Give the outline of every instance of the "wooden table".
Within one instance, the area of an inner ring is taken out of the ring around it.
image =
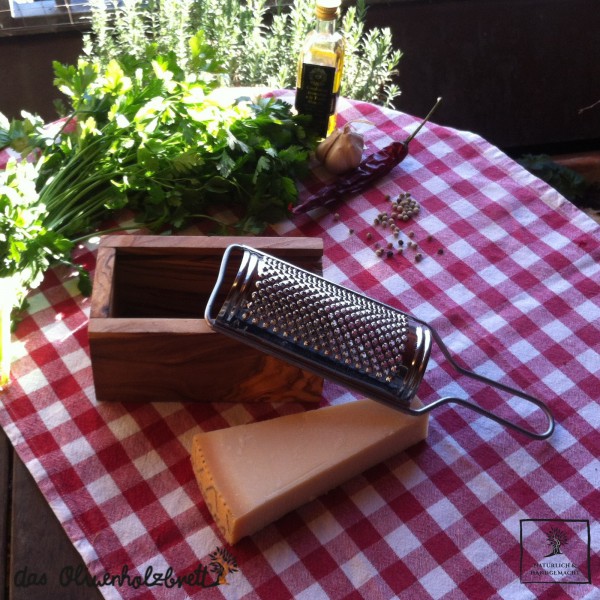
[[[5,433],[0,429],[0,558],[0,600],[47,600],[54,597],[63,600],[94,600],[103,598],[96,588],[83,585],[65,587],[60,584],[60,572],[65,567],[81,568],[87,574],[86,567],[28,471],[15,453]]]

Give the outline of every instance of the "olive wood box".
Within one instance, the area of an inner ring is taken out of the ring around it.
[[[271,254],[312,272],[322,274],[323,241],[317,238],[176,236],[131,235],[110,235],[102,238],[98,249],[88,331],[93,376],[97,399],[101,401],[171,401],[222,402],[287,401],[320,402],[323,379],[212,330],[204,319],[204,310],[216,281],[224,250],[232,243],[243,243]]]

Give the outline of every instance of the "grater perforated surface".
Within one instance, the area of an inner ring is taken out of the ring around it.
[[[408,315],[273,257],[250,251],[252,255],[246,255],[233,288],[219,312],[216,323],[232,329],[247,338],[252,338],[286,353],[294,359],[310,363],[308,367],[326,368],[353,381],[375,387],[393,396],[395,401],[409,402],[420,379],[428,353],[427,338],[419,324],[413,322]]]

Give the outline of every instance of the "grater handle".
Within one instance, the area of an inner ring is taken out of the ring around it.
[[[517,396],[533,404],[545,413],[548,423],[548,427],[544,432],[540,433],[520,426],[483,408],[467,399],[455,397],[444,397],[432,402],[422,408],[410,409],[417,414],[422,414],[438,406],[448,403],[458,404],[470,409],[494,421],[535,439],[548,439],[552,434],[555,427],[555,421],[551,412],[544,402],[520,390],[511,387],[461,367],[454,359],[438,333],[433,327],[415,318],[419,322],[428,326],[435,341],[448,361],[459,373],[507,393]]]

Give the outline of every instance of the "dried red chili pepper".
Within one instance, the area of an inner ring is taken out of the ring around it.
[[[414,132],[405,140],[401,142],[393,142],[381,150],[368,156],[353,170],[320,190],[311,196],[303,203],[293,208],[293,214],[301,214],[318,207],[325,206],[342,199],[344,196],[357,194],[367,188],[370,184],[388,173],[408,155],[409,144],[429,119],[441,101],[439,97],[436,103]]]

